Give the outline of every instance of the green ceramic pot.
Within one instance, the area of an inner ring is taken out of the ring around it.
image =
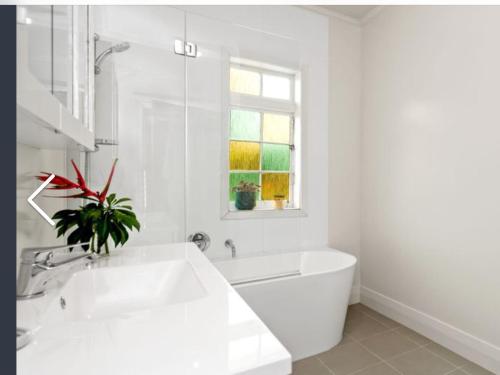
[[[256,192],[237,192],[236,191],[235,196],[236,194],[235,205],[238,210],[252,210],[256,205]]]

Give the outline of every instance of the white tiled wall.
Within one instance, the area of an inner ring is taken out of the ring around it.
[[[19,262],[20,251],[25,247],[36,246],[46,246],[63,243],[61,239],[57,239],[55,233],[54,228],[48,223],[28,204],[27,199],[36,189],[42,183],[34,178],[42,171],[46,171],[58,174],[66,175],[65,150],[46,150],[38,149],[18,143],[17,148],[16,198],[17,204],[16,218],[17,222],[17,228],[16,232],[18,261]],[[47,193],[43,192],[36,199],[36,203],[50,216],[58,210],[65,208],[67,202],[63,199],[53,199],[42,197]]]
[[[240,253],[327,244],[328,223],[328,137],[328,35],[328,18],[293,6],[183,7],[114,7],[96,7],[96,30],[103,40],[131,42],[130,50],[112,56],[103,66],[109,71],[96,78],[96,87],[101,87],[98,81],[105,79],[105,74],[114,75],[116,90],[111,92],[102,89],[96,93],[96,100],[116,101],[119,147],[102,149],[93,156],[92,175],[96,185],[103,182],[112,159],[115,155],[120,159],[112,190],[131,197],[144,227],[141,234],[132,236],[131,244],[181,241],[191,232],[202,230],[212,235],[212,246],[206,255],[214,257],[228,254],[222,245],[226,238],[233,238]],[[304,130],[303,147],[304,176],[303,185],[307,216],[299,218],[237,220],[221,220],[221,208],[222,138],[224,103],[225,89],[222,85],[224,70],[230,56],[242,57],[301,70],[303,79],[302,121]],[[173,53],[174,39],[184,39],[184,28],[187,40],[196,43],[202,55],[195,59],[186,59]],[[98,120],[110,116],[97,112],[96,127],[109,125]],[[185,100],[187,100],[187,144],[184,131]],[[106,106],[101,106],[100,111],[107,111]]]
[[[289,249],[313,245],[323,245],[327,243],[328,157],[328,86],[328,18],[298,8],[287,6],[241,6],[237,7],[185,7],[189,12],[186,19],[187,40],[197,43],[203,57],[187,60],[188,96],[187,232],[206,230],[212,237],[212,246],[207,255],[211,257],[229,256],[229,251],[222,245],[227,238],[234,239],[239,255],[257,251]],[[227,126],[225,115],[228,91],[223,82],[230,56],[265,62],[301,71],[303,89],[301,102],[303,141],[303,202],[307,216],[296,218],[273,218],[242,220],[221,220],[221,210],[223,166],[227,161],[223,152],[223,127]],[[189,197],[199,195],[194,202]]]

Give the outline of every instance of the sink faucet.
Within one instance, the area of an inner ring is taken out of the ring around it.
[[[224,244],[227,249],[228,247],[231,251],[232,258],[235,258],[236,256],[236,248],[232,239],[227,239]]]
[[[61,272],[68,269],[64,265],[72,264],[78,260],[87,259],[93,261],[96,255],[86,252],[75,255],[77,249],[83,250],[82,245],[89,245],[86,243],[79,244],[59,246],[24,248],[21,254],[21,260],[17,284],[17,299],[28,299],[43,296],[45,293],[47,283],[54,277]],[[70,252],[71,248],[74,251]]]

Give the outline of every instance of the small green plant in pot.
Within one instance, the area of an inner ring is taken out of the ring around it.
[[[260,186],[252,182],[240,181],[237,185],[232,188],[233,192],[235,192],[235,207],[239,210],[251,210],[255,208],[256,204],[256,196],[260,189]]]
[[[91,243],[82,247],[86,250],[99,254],[103,248],[106,254],[109,254],[109,238],[113,241],[115,246],[124,245],[129,237],[128,232],[134,229],[140,231],[140,225],[132,208],[127,202],[132,200],[124,197],[119,199],[114,193],[108,195],[109,189],[114,172],[117,160],[113,162],[112,168],[106,184],[101,192],[91,190],[87,185],[80,171],[72,159],[72,163],[78,179],[74,182],[64,177],[55,175],[51,181],[51,190],[78,190],[76,194],[61,196],[55,198],[73,198],[86,200],[90,202],[75,209],[65,209],[57,212],[52,216],[56,222],[57,238],[70,232],[67,238],[68,245],[80,243]],[[42,175],[37,177],[40,181],[45,181],[52,175],[42,171]]]

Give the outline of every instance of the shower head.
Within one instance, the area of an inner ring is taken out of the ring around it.
[[[118,53],[123,52],[129,49],[131,45],[127,42],[121,42],[110,47],[105,50],[98,55],[95,60],[95,74],[100,74],[101,70],[101,65],[106,58],[107,57],[113,53]]]

